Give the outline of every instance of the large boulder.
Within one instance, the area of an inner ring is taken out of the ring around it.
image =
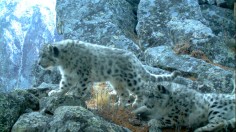
[[[166,0],[154,0],[156,1],[150,0],[141,0],[138,6],[137,16],[138,18],[138,23],[136,27],[137,33],[140,39],[141,45],[145,47],[149,47],[161,45],[165,44],[172,45],[175,38],[179,38],[179,35],[178,37],[171,34],[171,32],[167,26],[168,21],[176,21],[174,20],[180,21],[186,19],[193,19],[197,21],[204,22],[205,22],[204,18],[202,16],[200,8],[197,1],[193,0],[187,1],[182,1],[176,0],[178,1]]]
[[[22,90],[18,90],[8,93],[0,93],[0,130],[3,131],[9,131],[14,124],[20,116],[22,114],[26,112],[30,112],[34,110],[39,110],[39,101],[37,97],[30,93],[26,91]]]
[[[187,77],[202,83],[202,85],[204,85],[210,88],[211,90],[207,92],[229,93],[233,92],[234,86],[234,73],[232,70],[224,69],[216,65],[208,63],[203,60],[192,57],[188,55],[179,55],[175,54],[171,47],[167,46],[158,46],[160,47],[150,48],[145,52],[145,60],[147,64],[155,67],[161,67],[164,69],[176,69],[183,72],[184,73],[186,73]],[[202,86],[202,91],[205,93],[207,89],[203,87]],[[184,82],[179,82],[180,84]]]
[[[124,128],[108,122],[84,108],[79,106],[64,106],[60,107],[55,110],[55,114],[53,118],[53,121],[50,122],[50,126],[49,131],[60,131],[62,132],[67,130],[72,131],[77,131],[92,132],[90,131],[97,132],[107,132],[111,131],[120,132],[131,132],[126,128]]]
[[[134,32],[136,20],[132,5],[128,2],[123,0],[114,0],[110,1],[100,0],[75,0],[71,1],[57,0],[56,8],[57,16],[57,31],[63,35],[65,39],[77,39],[88,42],[100,44],[113,47],[131,50],[138,54],[139,48],[135,43],[136,39],[135,32]]]
[[[235,24],[233,22],[233,11],[228,9],[219,9],[219,7],[213,6],[210,9],[209,5],[205,5],[200,6],[197,1],[193,0],[187,1],[155,0],[157,1],[147,0],[141,0],[138,6],[137,16],[138,18],[138,23],[136,27],[137,33],[140,40],[140,45],[145,49],[148,47],[153,47],[161,45],[176,46],[186,44],[190,45],[192,51],[197,50],[205,53],[205,54],[212,62],[220,64],[229,67],[233,68],[236,66],[235,62],[235,51],[234,49],[236,46],[230,48],[229,45],[232,45],[232,42],[228,42],[228,39],[231,39],[234,34],[234,28]],[[223,28],[221,34],[219,34],[219,27]],[[220,26],[216,26],[218,22]]]
[[[30,132],[32,131],[37,132],[41,131],[60,132],[66,132],[64,131],[76,132],[80,131],[87,132],[112,132],[110,131],[119,132],[131,132],[130,130],[106,121],[100,117],[96,115],[95,115],[90,111],[82,107],[78,106],[62,106],[58,108],[57,108],[53,116],[48,115],[44,115],[38,112],[34,112],[25,114],[20,117],[13,127],[12,132]]]
[[[201,11],[203,15],[204,18],[209,21],[209,24],[206,26],[209,26],[215,34],[219,34],[221,31],[225,36],[225,37],[229,36],[233,37],[231,36],[235,35],[235,28],[234,15],[232,10],[218,7],[217,6],[209,5],[201,5]]]
[[[47,130],[49,121],[49,117],[43,115],[39,112],[30,112],[32,113],[27,113],[20,116],[20,117],[14,125],[11,131],[14,132],[45,132]]]

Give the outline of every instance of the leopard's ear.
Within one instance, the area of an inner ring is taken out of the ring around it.
[[[49,51],[54,57],[58,57],[59,55],[59,51],[58,47],[57,47],[53,45],[48,45]]]

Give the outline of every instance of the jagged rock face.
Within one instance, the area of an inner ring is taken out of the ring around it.
[[[209,26],[216,35],[220,33],[221,32],[225,33],[225,35],[234,35],[235,33],[235,25],[234,18],[232,10],[224,8],[217,7],[212,5],[208,5],[204,4],[206,5],[200,5],[203,16],[207,21],[208,19],[209,24],[206,26]]]
[[[227,40],[231,38],[235,35],[234,31],[235,24],[233,21],[233,11],[228,9],[219,9],[219,7],[211,7],[202,5],[201,8],[197,1],[179,1],[159,0],[155,1],[149,0],[141,0],[139,4],[137,13],[138,21],[136,28],[142,47],[154,47],[158,46],[163,45],[175,46],[184,43],[188,43],[193,50],[200,50],[206,54],[208,58],[217,63],[226,66],[233,68],[235,67],[235,51],[233,50],[236,46],[234,44],[233,48],[228,46]],[[223,31],[221,28],[225,27]],[[227,14],[229,16],[223,16]],[[218,23],[221,26],[217,26]],[[219,32],[219,27],[221,29]]]
[[[61,132],[66,132],[64,131],[76,132],[80,131],[87,132],[108,132],[112,131],[117,132],[131,132],[131,131],[127,129],[106,121],[100,117],[95,115],[90,111],[82,107],[78,106],[61,106],[55,110],[55,112],[53,116],[42,115],[41,113],[37,112],[27,113],[21,116],[18,121],[17,121],[13,127],[12,132],[25,131],[40,131]]]
[[[74,1],[57,0],[57,4],[56,8],[57,14],[57,28],[60,33],[62,33],[65,39],[69,38],[72,39],[79,39],[83,41],[120,48],[130,50],[138,54],[139,48],[134,41],[136,41],[135,28],[136,21],[135,16],[132,5],[126,1],[116,0],[109,1],[103,0],[72,0]]]
[[[173,43],[174,39],[179,38],[179,36],[171,35],[172,31],[167,25],[168,22],[173,21],[179,21],[187,19],[193,19],[197,21],[203,22],[205,21],[202,17],[201,11],[197,1],[185,1],[157,0],[141,0],[138,7],[137,18],[138,16],[138,23],[136,27],[137,32],[139,37],[142,44],[142,46],[149,47],[150,47],[167,44],[168,45],[173,45]]]
[[[190,76],[194,77],[198,85],[188,82],[182,79],[176,80],[177,83],[189,85],[189,87],[190,88],[194,88],[203,92],[209,92],[226,93],[230,93],[233,91],[234,87],[234,76],[232,71],[221,68],[212,64],[210,64],[202,60],[189,56],[176,56],[176,55],[169,46],[158,46],[160,47],[152,48],[146,50],[145,55],[146,60],[147,64],[156,67],[175,67],[175,68],[187,73],[190,73]],[[189,84],[193,85],[191,87]]]
[[[45,2],[25,0],[18,0],[14,1],[2,0],[0,4],[1,11],[0,18],[0,26],[1,24],[0,33],[1,42],[0,53],[0,59],[1,63],[0,70],[0,82],[5,91],[9,91],[15,87],[26,88],[33,84],[32,83],[33,77],[29,75],[31,75],[32,64],[33,65],[37,59],[38,49],[44,42],[48,42],[60,39],[55,30],[55,18],[56,13],[54,10],[55,5],[55,1]]]

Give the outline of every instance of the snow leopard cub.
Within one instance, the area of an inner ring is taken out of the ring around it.
[[[49,45],[45,45],[41,51],[38,64],[45,69],[53,67],[58,67],[60,71],[62,78],[60,82],[60,86],[59,90],[54,90],[49,93],[49,95],[62,95],[66,93],[70,90],[76,90],[76,95],[82,97],[86,96],[90,90],[92,82],[110,81],[117,93],[119,97],[118,104],[124,106],[128,101],[130,92],[135,94],[136,98],[133,104],[135,106],[142,101],[141,88],[145,85],[143,84],[151,81],[156,82],[166,81],[170,81],[176,77],[180,72],[174,72],[169,75],[155,75],[148,72],[143,66],[141,62],[137,59],[135,55],[130,52],[123,50],[114,48],[110,48],[103,46],[84,42],[75,40],[63,40]]]
[[[157,87],[150,91],[145,93],[146,97],[145,101],[145,105],[136,109],[133,113],[138,114],[144,113],[148,114],[149,119],[152,119],[147,123],[151,127],[158,127],[157,130],[161,128],[170,127],[185,127],[190,128],[196,130],[193,132],[214,131],[222,131],[223,129],[230,130],[235,130],[236,126],[235,117],[235,95],[223,94],[217,94],[213,93],[203,94],[193,90],[185,88],[181,89],[174,89],[169,90],[161,85],[157,85]]]

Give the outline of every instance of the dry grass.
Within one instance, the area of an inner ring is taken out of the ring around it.
[[[139,120],[135,115],[131,113],[132,109],[133,108],[127,108],[123,109],[110,104],[115,102],[116,98],[110,96],[110,91],[106,83],[100,83],[95,85],[92,92],[93,96],[93,98],[89,101],[87,103],[88,108],[94,109],[97,114],[102,117],[108,121],[112,122],[118,125],[125,127],[129,129],[133,132],[148,132],[149,128],[147,124],[147,122]],[[177,131],[182,132],[186,132],[189,130],[181,128],[181,129],[176,130],[178,129],[167,129],[169,128],[161,130],[164,132],[175,132]]]
[[[100,83],[93,88],[94,90],[92,91],[93,97],[92,99],[87,102],[87,107],[93,109],[95,109],[98,115],[109,121],[119,125],[127,128],[134,132],[148,132],[148,126],[142,122],[136,119],[136,116],[132,114],[131,113],[132,110],[127,108],[128,109],[123,109],[115,106],[113,105],[116,101],[115,102],[116,98],[110,96],[110,92],[112,92],[108,90],[108,85],[107,87],[106,83]]]
[[[220,64],[215,63],[211,61],[203,51],[199,50],[191,50],[191,48],[190,44],[186,42],[187,43],[178,44],[172,49],[174,50],[176,54],[186,54],[190,55],[195,58],[203,60],[206,62],[219,67],[226,70],[234,70],[231,68],[227,67]]]
[[[187,42],[183,42],[185,43],[176,44],[176,45],[173,50],[177,53],[175,54],[190,54],[191,50],[190,52],[190,47],[191,47],[189,43]]]

